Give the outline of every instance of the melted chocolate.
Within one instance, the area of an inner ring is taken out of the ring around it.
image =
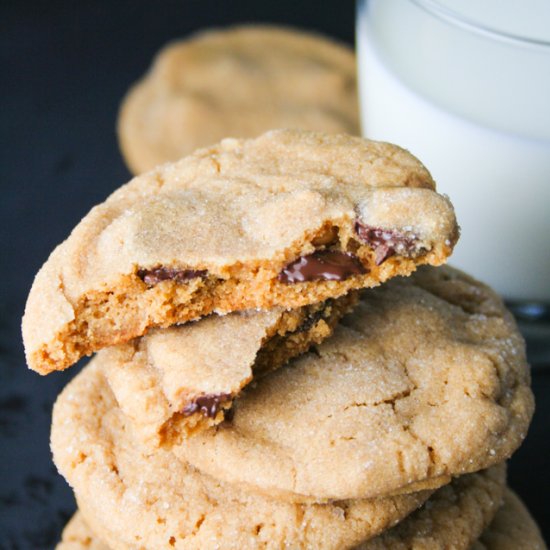
[[[284,283],[291,283],[324,280],[329,280],[342,281],[354,275],[363,274],[367,272],[366,268],[362,265],[358,258],[352,254],[336,251],[325,250],[315,252],[307,256],[303,256],[287,265],[278,276],[279,280]]]
[[[173,280],[178,283],[185,282],[192,279],[206,276],[207,272],[206,270],[181,270],[164,267],[160,267],[152,269],[142,269],[138,270],[137,275],[148,285],[153,286],[165,280]]]
[[[374,249],[376,265],[380,265],[387,259],[397,253],[406,257],[411,257],[417,254],[421,250],[418,246],[418,240],[415,235],[406,233],[395,229],[390,230],[369,226],[356,220],[355,230],[360,239]]]
[[[182,411],[184,416],[189,416],[195,413],[200,412],[204,417],[214,418],[220,409],[222,404],[231,398],[230,394],[223,393],[221,394],[208,394],[197,397],[190,403],[186,405]]]

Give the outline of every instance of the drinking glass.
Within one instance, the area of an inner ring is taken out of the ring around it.
[[[358,64],[363,134],[367,137],[396,143],[408,149],[425,163],[437,182],[438,190],[448,195],[455,207],[462,233],[450,262],[493,286],[514,307],[517,314],[541,323],[548,322],[550,307],[550,2],[543,0],[525,0],[521,3],[507,0],[362,0],[357,3],[357,30]]]

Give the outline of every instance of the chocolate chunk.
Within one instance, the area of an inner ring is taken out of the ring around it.
[[[384,229],[371,226],[356,221],[355,230],[360,239],[374,249],[376,265],[380,265],[387,259],[397,253],[406,257],[412,257],[418,254],[422,248],[418,246],[418,238],[411,232],[406,232],[395,229]]]
[[[221,394],[209,394],[197,397],[192,402],[185,406],[182,412],[184,416],[189,416],[195,413],[199,412],[206,417],[214,418],[220,409],[222,404],[231,398],[230,394],[223,393]]]
[[[178,283],[182,283],[195,278],[206,276],[207,272],[206,270],[181,270],[163,267],[160,267],[149,270],[143,269],[138,270],[137,275],[147,284],[152,286],[166,280],[173,280]]]
[[[324,250],[326,251],[318,251],[306,256],[304,256],[288,264],[279,275],[279,280],[284,283],[291,283],[322,280],[331,280],[342,281],[354,275],[367,273],[366,270],[357,257],[350,253],[346,253],[338,251]]]
[[[235,408],[234,406],[230,408],[225,410],[224,413],[224,421],[227,422],[232,422],[234,418],[235,414]]]
[[[293,333],[300,333],[309,331],[320,320],[324,318],[328,315],[329,306],[332,305],[333,301],[332,299],[328,299],[319,310],[309,315],[298,327]]]

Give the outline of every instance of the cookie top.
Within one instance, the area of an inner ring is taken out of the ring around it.
[[[511,315],[494,291],[451,267],[423,268],[408,278],[396,279],[376,289],[365,291],[358,305],[336,328],[333,336],[306,355],[262,379],[251,390],[235,401],[233,422],[192,438],[184,445],[173,447],[176,454],[212,476],[290,500],[315,499],[369,498],[407,490],[410,484],[484,469],[509,457],[525,437],[534,407],[523,340]]]
[[[23,322],[23,334],[28,365],[42,374],[69,366],[85,354],[141,335],[152,327],[185,322],[210,313],[279,306],[297,307],[346,294],[350,289],[376,285],[395,275],[409,274],[421,263],[444,263],[459,235],[451,202],[435,192],[433,180],[418,159],[396,146],[348,136],[294,131],[272,131],[254,140],[229,140],[138,177],[111,195],[104,203],[91,210],[66,241],[56,248],[36,277],[28,299]]]
[[[505,514],[506,510],[500,511],[505,491],[506,469],[503,463],[487,470],[455,478],[452,483],[436,491],[424,505],[396,526],[380,535],[358,546],[355,550],[409,550],[413,549],[434,550],[469,550],[474,543],[498,513]]]
[[[127,428],[126,421],[94,360],[63,390],[54,407],[52,429],[52,451],[56,465],[74,489],[79,507],[91,528],[105,543],[117,548],[211,548],[214,542],[226,548],[342,548],[354,546],[400,520],[424,502],[429,497],[430,491],[385,499],[333,502],[329,504],[296,504],[279,501],[244,491],[199,473],[167,451],[147,452],[135,442]]]
[[[149,170],[159,164],[177,160],[198,148],[210,145],[225,137],[251,138],[273,128],[294,128],[331,133],[360,134],[358,108],[355,57],[351,48],[321,35],[282,27],[262,25],[247,25],[223,29],[209,30],[170,44],[158,53],[151,68],[144,78],[131,89],[122,103],[118,123],[118,133],[121,150],[131,171],[136,174]]]
[[[98,353],[98,361],[121,409],[131,420],[135,435],[142,443],[153,447],[168,446],[223,421],[226,414],[230,415],[232,402],[236,395],[256,377],[279,368],[292,358],[308,350],[311,345],[319,343],[331,334],[336,323],[357,302],[357,292],[352,292],[340,298],[291,310],[276,308],[265,311],[248,311],[221,316],[213,315],[192,323],[166,329],[155,329],[145,336],[129,343],[106,348]]]
[[[514,492],[508,489],[505,493],[503,505],[490,525],[484,532],[478,541],[472,545],[471,550],[546,550],[547,546],[543,539],[538,526],[523,503]]]

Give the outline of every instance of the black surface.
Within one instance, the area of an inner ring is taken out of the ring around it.
[[[52,465],[48,444],[51,408],[56,395],[77,369],[42,377],[25,369],[19,327],[25,299],[34,275],[48,255],[87,211],[130,177],[118,153],[114,130],[118,105],[128,86],[146,70],[154,53],[167,41],[207,26],[252,21],[280,22],[318,30],[349,42],[353,42],[354,3],[335,0],[318,2],[288,0],[275,2],[191,1],[97,1],[91,2],[0,2],[1,101],[0,156],[1,184],[0,207],[0,539],[0,549],[38,549],[54,547],[63,525],[74,509],[72,494]],[[523,497],[549,538],[550,516],[546,502],[549,484],[550,371],[538,370],[533,379],[539,405],[528,439],[510,462],[510,484]]]

